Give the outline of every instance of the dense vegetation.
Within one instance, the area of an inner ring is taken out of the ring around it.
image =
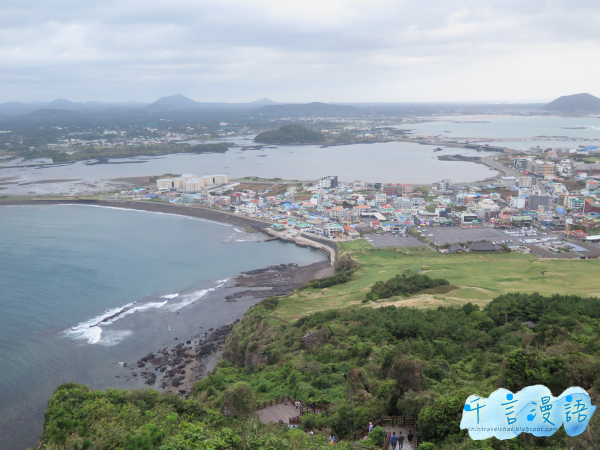
[[[300,289],[303,290],[308,288],[321,289],[344,283],[350,281],[353,273],[358,269],[358,265],[350,257],[340,257],[335,264],[335,275],[319,279],[312,280]]]
[[[95,449],[131,448],[174,449],[277,448],[312,449],[327,448],[325,437],[331,432],[344,438],[380,416],[391,415],[417,415],[420,449],[553,449],[596,448],[600,442],[600,418],[595,414],[586,433],[571,439],[562,429],[549,438],[534,438],[526,433],[507,441],[490,440],[473,442],[459,427],[464,400],[471,394],[486,396],[501,386],[516,392],[527,385],[545,384],[557,395],[572,385],[587,389],[596,405],[600,386],[600,299],[575,296],[512,293],[497,297],[482,309],[470,302],[460,308],[441,307],[434,309],[398,308],[392,306],[376,308],[358,307],[318,312],[289,323],[276,319],[280,301],[274,296],[251,308],[229,336],[223,358],[211,375],[196,384],[191,401],[152,391],[125,392],[119,391],[96,392],[72,383],[60,387],[50,402],[46,416],[42,449],[72,448],[88,439]],[[301,419],[304,431],[260,424],[252,414],[255,402],[289,394],[304,401],[326,402],[333,406],[318,416],[307,414]],[[306,429],[314,429],[318,437],[306,436]],[[376,434],[366,444],[379,445]],[[535,322],[533,331],[521,322]]]
[[[260,133],[255,137],[254,141],[259,143],[274,144],[301,144],[320,143],[325,142],[325,136],[321,133],[296,124],[284,125],[278,129]]]
[[[459,429],[462,407],[467,396],[473,394],[486,396],[499,387],[505,387],[515,392],[527,385],[546,384],[556,396],[569,386],[577,385],[589,390],[597,404],[597,390],[600,386],[600,303],[599,299],[557,295],[550,297],[515,293],[498,297],[483,309],[469,303],[461,308],[420,309],[388,307],[378,308],[358,308],[320,312],[287,324],[273,318],[277,311],[276,303],[271,302],[269,309],[261,305],[252,308],[228,340],[226,358],[211,375],[197,384],[195,392],[204,404],[216,403],[228,385],[242,381],[248,383],[259,400],[289,394],[307,401],[328,402],[334,405],[320,416],[307,415],[303,419],[304,426],[346,436],[378,417],[394,414],[418,416],[418,435],[421,443],[429,442],[439,449],[505,449],[570,448],[577,443],[591,449],[591,441],[600,442],[600,420],[594,415],[588,433],[575,438],[567,437],[562,429],[550,438],[536,438],[523,434],[510,441],[498,441],[494,438],[475,444]],[[527,320],[536,324],[533,331],[523,324]],[[257,365],[255,355],[262,355],[266,358]]]
[[[388,298],[393,296],[413,294],[429,288],[434,288],[445,285],[450,285],[447,279],[434,279],[422,274],[414,274],[410,275],[405,273],[394,277],[386,281],[379,281],[375,283],[371,290],[366,296],[366,301]]]
[[[232,144],[221,142],[219,143],[203,144],[194,145],[189,147],[184,147],[183,150],[188,153],[225,153]]]

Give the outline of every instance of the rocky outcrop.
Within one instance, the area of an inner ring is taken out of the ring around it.
[[[261,365],[267,365],[268,363],[268,357],[266,354],[256,353],[248,353],[245,357],[245,366],[251,366],[254,368],[256,368]]]
[[[322,344],[326,342],[329,336],[328,330],[326,328],[322,328],[318,330],[313,330],[308,332],[302,336],[302,340],[305,348],[310,348],[318,343]]]

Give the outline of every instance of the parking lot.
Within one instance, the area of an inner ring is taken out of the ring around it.
[[[463,228],[456,226],[451,227],[421,227],[421,230],[429,240],[433,242],[437,245],[442,245],[446,243],[452,244],[461,242],[465,243],[468,241],[478,241],[485,240],[498,243],[512,238],[513,242],[507,245],[519,245],[518,238],[516,239],[504,233],[503,230],[491,228]],[[431,234],[434,236],[429,236]]]
[[[387,234],[384,235],[376,234],[363,235],[367,241],[376,248],[395,247],[409,247],[424,246],[427,245],[420,241],[416,238],[412,236],[406,236]]]

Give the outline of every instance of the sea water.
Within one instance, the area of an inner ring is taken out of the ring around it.
[[[443,155],[490,156],[490,153],[467,149],[448,147],[436,152],[433,146],[399,141],[324,147],[317,145],[288,145],[268,146],[259,150],[243,150],[243,146],[253,146],[252,137],[225,139],[240,146],[232,147],[225,153],[189,154],[171,154],[158,157],[144,157],[114,159],[100,165],[92,161],[55,165],[44,167],[23,167],[3,168],[0,164],[1,193],[15,195],[65,193],[76,195],[81,193],[115,189],[123,185],[122,181],[110,181],[117,179],[158,175],[191,173],[197,175],[224,173],[231,179],[252,176],[271,178],[279,177],[285,180],[316,180],[327,175],[337,175],[340,181],[350,182],[361,180],[370,182],[421,183],[433,183],[445,178],[450,178],[456,182],[473,182],[495,176],[499,173],[485,165],[462,161],[441,161],[437,157]],[[14,165],[13,161],[2,165]]]
[[[108,387],[129,389],[144,387],[143,381],[126,381],[127,371],[117,363],[135,361],[148,353],[174,344],[210,328],[230,323],[239,318],[255,300],[241,298],[236,302],[224,302],[227,289],[219,288],[227,280],[243,271],[284,263],[310,264],[327,258],[321,253],[279,241],[257,242],[257,234],[248,234],[238,227],[184,216],[88,206],[0,206],[0,440],[2,449],[21,449],[34,444],[41,431],[44,407],[58,384],[71,381],[86,384],[98,390]]]

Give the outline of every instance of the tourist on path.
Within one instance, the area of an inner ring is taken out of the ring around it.
[[[399,449],[402,449],[403,447],[404,437],[401,431],[399,433],[398,439],[399,445]]]
[[[412,430],[409,430],[409,434],[407,436],[408,444],[409,448],[412,448],[413,437]]]
[[[398,437],[395,432],[393,432],[391,438],[390,437],[390,441],[392,448],[392,450],[395,450],[398,442]]]
[[[373,431],[374,427],[372,422],[369,422],[369,426],[368,429],[369,433]]]

